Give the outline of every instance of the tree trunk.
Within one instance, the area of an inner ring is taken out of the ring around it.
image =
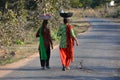
[[[108,2],[106,2],[105,5],[105,12],[104,10],[105,14],[104,16],[106,16],[107,15],[109,11]]]

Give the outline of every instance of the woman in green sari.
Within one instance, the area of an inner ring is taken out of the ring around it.
[[[48,20],[43,20],[42,26],[40,27],[36,34],[36,37],[39,37],[39,41],[40,45],[39,43],[39,49],[40,61],[42,69],[45,69],[45,67],[49,69],[51,67],[49,67],[50,53],[50,45],[53,50],[53,45],[50,33],[50,30],[47,28]]]

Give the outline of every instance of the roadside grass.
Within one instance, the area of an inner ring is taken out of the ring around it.
[[[85,19],[83,14],[85,13],[81,13],[84,11],[81,9],[72,9],[68,11],[73,12],[73,16],[71,18],[71,23],[74,27],[75,34],[78,35],[79,33],[83,33],[87,31],[90,26],[89,22],[85,21],[87,20]]]
[[[3,51],[5,52],[1,55],[0,56],[0,65],[4,65],[19,61],[20,60],[28,57],[29,56],[34,54],[37,53],[38,49],[37,50],[38,47],[37,42],[33,44],[26,44],[22,45],[18,46],[20,45],[10,47],[6,49],[8,51]]]
[[[38,53],[38,49],[39,41],[40,40],[36,39],[34,40],[32,41],[34,42],[26,42],[25,44],[12,46],[6,49],[9,49],[7,51],[5,50],[3,53],[3,55],[0,55],[0,65],[4,65],[19,61],[19,60],[29,57],[31,55],[36,54]],[[74,14],[72,18],[71,16],[71,23],[74,27],[75,33],[77,36],[79,33],[83,33],[87,31],[90,26],[91,25],[87,22],[86,21],[83,17],[82,19],[82,15],[81,17],[80,14],[79,10],[77,10],[72,12],[75,12],[72,14]],[[53,35],[53,37],[55,37],[54,39],[56,40],[53,41],[54,45],[55,46],[59,44],[59,38],[56,39],[56,38],[56,36],[54,36],[55,35],[57,34],[55,33],[53,33]],[[34,33],[30,33],[33,34],[35,35],[35,32],[32,32]],[[35,36],[31,36],[33,37],[31,38],[35,38]],[[10,53],[15,53],[13,54]]]

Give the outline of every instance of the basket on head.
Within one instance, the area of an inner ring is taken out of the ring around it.
[[[51,17],[51,15],[49,14],[42,14],[38,17],[40,17],[40,19],[45,20],[49,20]]]
[[[60,16],[64,18],[72,17],[73,13],[71,12],[67,12],[69,13],[60,13]]]

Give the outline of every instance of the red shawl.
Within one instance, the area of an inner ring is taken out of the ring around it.
[[[73,60],[74,55],[73,47],[74,45],[74,41],[71,31],[73,27],[69,24],[68,24],[66,28],[67,41],[67,51],[69,54],[69,59],[70,57],[73,62],[74,58]]]

